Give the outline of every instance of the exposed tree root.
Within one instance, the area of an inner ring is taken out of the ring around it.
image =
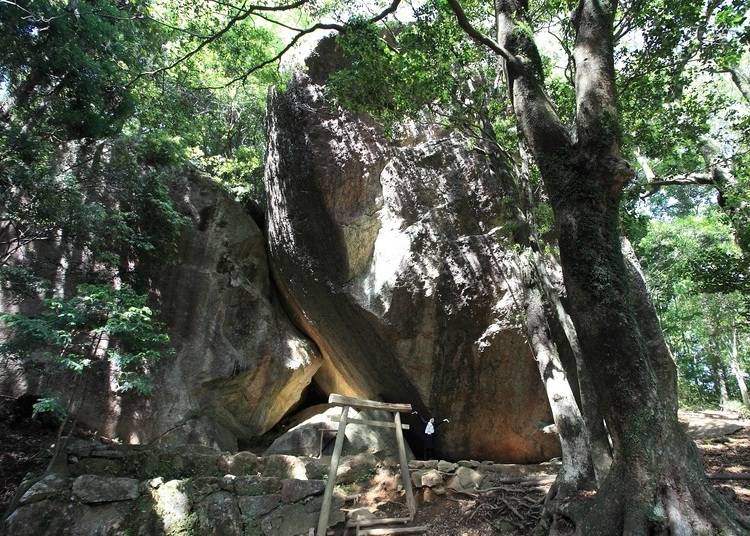
[[[750,520],[743,516],[714,491],[702,473],[702,468],[680,466],[676,463],[664,466],[658,478],[654,479],[647,474],[616,462],[611,473],[600,490],[588,498],[585,493],[566,500],[546,504],[546,517],[550,520],[548,535],[612,536],[620,534],[631,536],[644,535],[697,536],[702,535],[742,535],[750,533]]]

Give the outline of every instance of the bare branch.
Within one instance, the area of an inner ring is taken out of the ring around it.
[[[716,181],[712,175],[707,173],[689,173],[691,174],[677,175],[651,181],[646,185],[651,188],[657,188],[665,186],[680,185],[715,185]]]
[[[317,23],[305,29],[297,29],[298,33],[274,56],[254,66],[240,75],[223,84],[216,86],[208,86],[195,89],[220,89],[225,88],[237,82],[244,82],[254,73],[264,68],[277,62],[292,48],[297,44],[302,37],[320,30],[332,30],[342,33],[346,33],[346,26],[341,24],[333,23]],[[379,22],[395,12],[402,0],[392,0],[391,4],[377,15],[366,21],[371,24]],[[275,22],[274,20],[266,18],[270,22]]]

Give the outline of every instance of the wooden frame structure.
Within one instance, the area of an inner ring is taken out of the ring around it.
[[[401,423],[401,413],[409,413],[413,410],[411,404],[393,404],[349,397],[332,393],[329,397],[329,403],[342,408],[327,481],[317,528],[317,536],[326,536],[330,514],[333,491],[336,483],[336,477],[344,442],[346,426],[350,424],[359,424],[378,427],[393,428],[395,432],[399,456],[400,473],[410,517],[400,518],[387,518],[365,519],[356,522],[356,535],[369,535],[399,533],[414,533],[425,532],[426,527],[375,528],[376,525],[400,524],[405,525],[414,519],[416,512],[416,504],[409,471],[403,434],[403,429],[409,429],[409,425]],[[349,408],[386,411],[391,413],[394,421],[377,421],[353,418],[348,418]]]

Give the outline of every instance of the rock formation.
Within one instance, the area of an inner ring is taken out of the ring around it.
[[[330,446],[338,428],[338,419],[341,414],[341,407],[322,404],[310,407],[296,415],[286,432],[282,434],[266,449],[265,454],[287,454],[311,456],[319,456],[322,447]],[[343,448],[344,454],[371,453],[380,453],[397,459],[398,453],[394,430],[359,424],[350,423],[345,430],[346,439]],[[349,419],[382,420],[390,419],[390,414],[378,411],[366,411],[349,408]],[[320,431],[327,431],[322,439]]]
[[[549,459],[560,451],[556,437],[539,429],[552,421],[540,378],[515,311],[513,294],[497,262],[498,237],[512,232],[512,224],[504,219],[500,172],[464,139],[431,125],[404,125],[398,140],[389,140],[374,121],[342,111],[327,100],[324,85],[328,71],[340,62],[331,41],[325,39],[308,62],[308,74],[297,73],[283,92],[274,91],[269,98],[266,183],[269,202],[267,214],[270,256],[274,275],[299,325],[320,347],[325,363],[314,379],[324,391],[409,403],[431,415],[452,420],[442,431],[441,455],[451,458],[471,457],[510,462],[529,462]]]
[[[270,279],[263,234],[250,216],[213,182],[192,172],[174,181],[172,192],[177,208],[189,219],[180,238],[176,260],[161,266],[137,267],[140,277],[147,280],[169,331],[175,354],[161,360],[153,376],[154,394],[148,399],[119,396],[111,390],[107,370],[87,386],[84,405],[77,411],[80,422],[104,435],[133,443],[157,441],[172,443],[198,443],[236,450],[238,440],[251,439],[267,431],[294,405],[320,365],[321,359],[315,346],[293,327],[280,306]],[[0,367],[0,387],[7,395],[44,395],[49,389],[64,388],[60,380],[50,385],[49,375],[41,379],[32,368],[19,365]],[[33,262],[50,262],[75,269],[68,256],[61,258],[45,252],[47,259],[34,258],[41,252],[27,251]]]

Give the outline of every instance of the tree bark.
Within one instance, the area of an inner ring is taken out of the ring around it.
[[[741,369],[739,362],[739,353],[737,331],[737,326],[733,323],[732,330],[732,343],[729,356],[730,367],[738,385],[741,395],[742,402],[746,407],[750,407],[750,398],[744,377],[744,373]]]
[[[516,257],[515,268],[517,285],[511,291],[520,298],[519,303],[523,308],[527,337],[534,354],[550,405],[560,441],[562,453],[562,464],[560,472],[546,498],[545,518],[542,522],[544,528],[554,523],[553,512],[559,509],[559,505],[581,490],[593,490],[597,486],[585,422],[564,369],[547,320],[549,302],[542,288],[543,284],[536,272],[532,258],[535,252],[528,248]]]
[[[677,368],[671,351],[664,337],[662,327],[655,308],[649,296],[644,276],[638,259],[630,243],[626,238],[622,238],[622,249],[629,275],[634,308],[640,334],[644,341],[656,375],[659,398],[663,401],[667,410],[676,418],[678,408],[677,385]]]

